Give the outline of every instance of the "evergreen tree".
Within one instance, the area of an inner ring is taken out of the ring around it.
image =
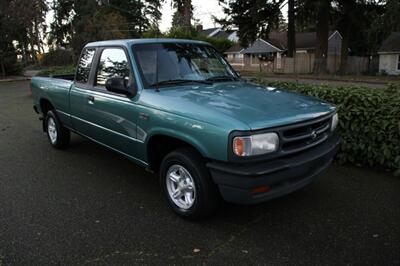
[[[193,16],[193,8],[191,0],[174,0],[172,1],[172,5],[176,10],[174,14],[173,13],[172,26],[174,28],[181,28],[186,31],[191,31],[191,27],[192,27],[191,21]]]
[[[220,3],[224,4],[224,11],[227,16],[225,19],[218,20],[218,22],[228,27],[233,27],[238,28],[238,35],[241,45],[245,47],[256,40],[258,38],[267,38],[272,29],[278,29],[280,24],[281,5],[286,1],[282,0],[257,0],[253,1],[245,0],[221,0]]]
[[[125,38],[139,38],[147,30],[158,26],[158,22],[161,18],[161,13],[160,11],[162,0],[89,0],[85,1],[63,0],[54,0],[53,7],[55,15],[51,27],[50,42],[55,44],[65,46],[67,43],[71,45],[77,56],[85,43],[92,41],[99,40]]]

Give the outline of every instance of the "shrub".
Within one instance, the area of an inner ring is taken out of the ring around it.
[[[60,49],[56,49],[58,50],[51,50],[43,55],[43,58],[41,62],[43,66],[55,66],[70,65],[74,63],[73,60],[74,56],[72,51],[68,50]]]
[[[189,31],[185,31],[184,29],[177,27],[179,28],[171,28],[169,32],[165,35],[161,37],[163,37],[168,38],[185,39],[189,39],[202,41],[207,42],[213,45],[218,51],[222,53],[229,49],[233,44],[233,42],[227,39],[221,38],[215,38],[203,36],[199,35],[199,34],[194,27]],[[145,35],[147,38],[147,36],[151,36],[153,37],[155,35]],[[160,37],[159,35],[156,35],[156,37]]]
[[[7,51],[1,51],[1,47],[0,50],[0,77],[3,73],[2,72],[4,66],[5,75],[17,75],[21,74],[22,70],[22,65],[21,63],[17,61],[17,55],[15,49],[12,48]]]
[[[211,44],[221,53],[225,52],[226,51],[231,47],[233,46],[233,42],[227,39],[221,38],[202,38],[204,39],[199,39]]]
[[[73,65],[68,65],[66,66],[54,66],[42,69],[38,74],[38,76],[44,76],[61,75],[74,74],[75,72],[75,66]]]
[[[336,87],[309,85],[283,82],[269,82],[258,78],[258,83],[294,91],[319,98],[325,101],[336,104],[338,108],[339,120],[339,130],[342,140],[341,148],[338,154],[338,158],[340,162],[347,162],[387,168],[395,171],[395,174],[400,174],[400,85],[389,85],[386,89],[382,89],[362,87]]]

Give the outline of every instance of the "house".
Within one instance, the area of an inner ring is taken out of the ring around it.
[[[224,52],[224,54],[226,57],[229,63],[234,66],[244,66],[244,54],[242,53],[244,49],[239,43],[235,43],[231,48]]]
[[[391,75],[400,75],[400,32],[393,32],[383,43],[378,51],[379,59],[379,73],[385,73]]]
[[[230,40],[233,42],[238,42],[238,38],[237,33],[235,30],[225,30],[221,28],[214,28],[204,29],[203,30],[202,25],[198,25],[197,28],[197,30],[201,36],[212,38],[222,38]]]
[[[314,59],[317,43],[317,39],[316,32],[312,32],[296,33],[296,55],[297,61],[290,62],[289,58],[285,59],[287,52],[287,32],[271,32],[268,39],[258,39],[251,45],[244,49],[237,45],[228,50],[225,54],[229,62],[233,65],[239,65],[243,68],[262,68],[268,71],[281,72],[296,72],[296,67],[300,73],[307,73],[312,72]],[[329,31],[328,48],[328,69],[333,72],[337,70],[340,63],[340,59],[342,43],[342,35],[337,31]],[[243,53],[243,56],[238,55]]]
[[[287,32],[272,32],[267,40],[258,39],[250,46],[241,52],[250,58],[250,64],[255,65],[259,64],[259,59],[270,61],[285,55],[287,51]],[[295,37],[296,43],[296,54],[314,54],[316,50],[317,43],[317,39],[316,32],[307,32],[303,33],[296,33]],[[338,31],[334,31],[329,33],[328,44],[328,55],[335,55],[340,56],[341,53],[342,37]]]

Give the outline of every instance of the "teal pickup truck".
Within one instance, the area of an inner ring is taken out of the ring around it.
[[[199,218],[214,213],[221,198],[231,203],[248,204],[263,202],[286,194],[305,186],[328,167],[337,151],[340,140],[335,130],[339,121],[335,106],[317,99],[275,88],[249,83],[242,79],[222,56],[209,43],[187,40],[165,39],[142,39],[137,40],[115,40],[89,43],[84,47],[74,76],[36,77],[31,80],[31,88],[34,100],[34,110],[42,116],[44,130],[51,145],[59,149],[64,148],[70,143],[70,132],[74,132],[123,155],[149,170],[159,174],[161,189],[170,207],[179,215],[189,218]]]

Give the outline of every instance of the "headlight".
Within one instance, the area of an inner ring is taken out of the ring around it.
[[[332,118],[331,125],[331,131],[334,131],[337,127],[339,120],[337,112]]]
[[[279,136],[275,133],[266,133],[264,134],[258,134],[250,136],[246,136],[236,137],[233,140],[233,152],[238,156],[251,156],[264,154],[273,152],[277,150],[279,146]]]

